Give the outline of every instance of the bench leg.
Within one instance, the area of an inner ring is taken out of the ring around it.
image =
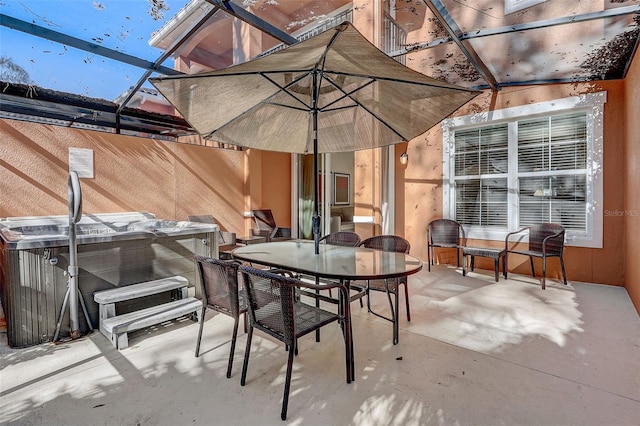
[[[114,333],[111,335],[111,339],[110,339],[115,348],[119,350],[124,349],[128,347],[128,333],[126,332],[120,332],[118,333]]]
[[[112,303],[108,304],[100,304],[99,307],[99,316],[100,320],[106,319],[109,318],[116,316],[115,305],[115,303]]]

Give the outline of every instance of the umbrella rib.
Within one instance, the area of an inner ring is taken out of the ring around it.
[[[354,93],[374,83],[376,81],[375,77],[365,84],[347,93],[340,87],[334,84],[330,78],[325,79],[328,81],[345,95],[330,103],[324,107],[319,110],[323,112],[330,111],[334,111],[350,107],[354,107],[354,105],[336,108],[332,109],[328,108],[329,107],[337,102],[347,98],[354,102],[356,107],[358,106],[368,113],[403,140],[406,141],[407,139],[404,135],[400,134],[397,130],[380,117],[374,113],[356,99],[351,96]]]
[[[346,98],[352,99],[358,105],[360,105],[356,100],[351,97],[352,94],[374,83],[377,80],[372,79],[365,84],[357,87],[350,92],[346,92],[339,86],[333,83],[332,79],[326,78],[326,80],[344,94],[342,96],[326,105],[320,110],[325,110],[332,105]]]
[[[310,110],[307,108],[302,108],[284,104],[274,102],[262,101],[245,111],[241,114],[235,117],[214,130],[213,130],[204,136],[202,136],[206,139],[212,137],[215,133],[239,120],[263,104],[267,104],[286,108],[293,109],[305,112],[307,112]]]
[[[337,71],[329,71],[325,70],[324,73],[331,74],[349,76],[349,77],[366,78],[383,81],[392,82],[404,83],[423,86],[444,88],[454,90],[465,92],[468,92],[472,90],[461,87],[451,85],[447,83],[438,81],[430,82],[425,82],[394,78],[390,77],[378,76],[374,76],[365,74],[349,73]]]
[[[288,89],[293,85],[296,84],[311,73],[310,71],[304,74],[303,74],[284,86],[283,86],[270,77],[265,73],[260,73],[264,78],[280,89],[280,91],[286,94],[292,98],[299,103],[306,107],[305,112],[311,107],[297,97],[290,93]],[[288,107],[287,105],[275,103],[266,102],[275,105],[284,106]],[[296,108],[292,106],[289,107],[295,109],[299,109],[301,108]],[[270,98],[276,95],[274,93]]]
[[[298,98],[290,93],[287,89],[290,86],[298,82],[311,72],[308,72],[300,76],[293,80],[284,87],[271,78],[265,73],[257,73],[277,87],[280,91],[285,93],[304,106],[304,108],[291,105],[288,105],[275,102],[270,102],[269,99],[276,95],[275,93],[265,100],[258,103],[234,118],[208,133],[204,138],[211,138],[216,133],[222,129],[241,119],[246,115],[250,113],[261,105],[266,104],[288,108],[303,111],[309,111],[310,107]]]
[[[281,107],[300,111],[307,112],[309,111],[309,108],[302,108],[290,105],[288,105],[276,102],[264,101],[259,103],[261,104],[266,104]]]

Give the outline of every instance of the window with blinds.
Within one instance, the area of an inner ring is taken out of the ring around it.
[[[509,193],[516,194],[518,208],[512,221],[516,222],[516,226],[526,226],[543,222],[559,223],[567,229],[585,231],[587,223],[586,191],[587,187],[587,146],[586,111],[568,114],[550,116],[455,131],[454,140],[455,219],[464,225],[505,228],[509,226]],[[509,126],[513,126],[514,132],[509,133]]]
[[[605,92],[594,92],[564,98],[455,117],[443,120],[443,217],[457,220],[464,226],[466,235],[469,239],[503,240],[511,232],[533,224],[547,222],[557,223],[566,228],[566,245],[601,248],[604,212],[603,175],[602,159],[603,153]]]

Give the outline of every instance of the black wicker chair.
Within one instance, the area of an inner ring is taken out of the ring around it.
[[[338,231],[326,235],[320,238],[319,242],[322,243],[333,245],[351,247],[356,247],[361,241],[361,239],[357,233],[349,231]],[[353,287],[360,293],[360,297],[354,296],[353,301],[356,298],[360,299],[360,303],[362,308],[362,301],[361,299],[364,294],[361,288]],[[332,296],[332,292],[329,288],[329,295]]]
[[[249,325],[246,347],[241,378],[241,385],[245,386],[253,332],[255,328],[284,343],[289,351],[281,416],[282,421],[286,419],[294,354],[297,352],[297,339],[326,325],[339,320],[340,315],[300,302],[296,296],[296,289],[303,287],[309,288],[310,284],[304,283],[297,279],[241,265],[240,270],[242,274],[248,299]],[[347,365],[349,365],[349,346],[345,341],[345,349],[347,357]],[[347,382],[350,382],[349,373],[347,370]]]
[[[410,321],[410,313],[409,298],[407,282],[407,276],[389,280],[369,280],[366,285],[367,307],[368,311],[379,317],[392,322],[393,326],[393,345],[397,344],[399,339],[399,286],[403,284],[404,288],[406,307],[407,321]],[[405,239],[401,237],[393,235],[381,235],[368,238],[361,242],[360,246],[379,250],[390,251],[409,254],[410,249],[410,243]],[[387,317],[375,312],[371,309],[369,291],[377,291],[387,293],[391,314],[391,318]],[[395,307],[391,297],[391,294],[394,294]]]
[[[251,228],[251,236],[260,236],[265,238],[267,242],[288,240],[291,239],[291,229],[277,226],[272,211],[269,209],[262,209],[258,210],[251,210],[257,227],[257,229]]]
[[[460,267],[460,249],[466,245],[466,239],[464,230],[461,224],[454,220],[448,219],[438,219],[431,221],[428,225],[428,248],[427,252],[428,262],[428,269],[430,272],[430,267],[434,261],[434,247],[443,248],[456,248],[457,256],[457,266]]]
[[[518,254],[528,256],[530,261],[532,276],[535,277],[535,270],[533,257],[537,257],[542,259],[542,274],[541,285],[542,289],[546,289],[546,266],[548,257],[558,257],[560,261],[563,277],[564,284],[566,285],[567,281],[563,257],[565,230],[561,225],[552,223],[542,223],[526,227],[508,234],[505,239],[505,265],[504,276],[507,277],[508,265],[508,258],[509,254]],[[528,230],[528,249],[521,249],[517,242],[510,246],[509,238],[517,234],[523,234]]]
[[[245,291],[240,289],[238,283],[238,273],[239,263],[234,261],[226,261],[198,255],[194,257],[198,268],[203,304],[200,326],[196,345],[195,356],[199,357],[200,346],[206,310],[210,309],[232,317],[234,321],[230,352],[226,377],[230,379],[232,368],[238,327],[239,317],[247,312]],[[245,317],[245,332],[246,330],[246,315]]]
[[[326,235],[320,238],[319,242],[332,245],[355,247],[361,242],[361,238],[355,232],[347,231],[338,231]]]

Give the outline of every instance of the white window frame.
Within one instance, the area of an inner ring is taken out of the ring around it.
[[[504,0],[504,16],[526,8],[540,4],[545,2],[547,0]]]
[[[586,232],[567,230],[565,241],[566,245],[579,247],[602,248],[603,218],[603,134],[604,106],[608,93],[604,91],[549,101],[447,119],[442,122],[443,142],[443,217],[455,219],[455,172],[454,168],[455,148],[455,131],[506,122],[512,122],[542,116],[546,116],[571,112],[585,111],[587,123],[587,188],[586,201],[587,207]],[[517,196],[509,197],[508,207],[509,229],[500,229],[477,226],[464,226],[467,238],[483,240],[504,240],[508,233],[517,230],[514,219],[518,213]]]

